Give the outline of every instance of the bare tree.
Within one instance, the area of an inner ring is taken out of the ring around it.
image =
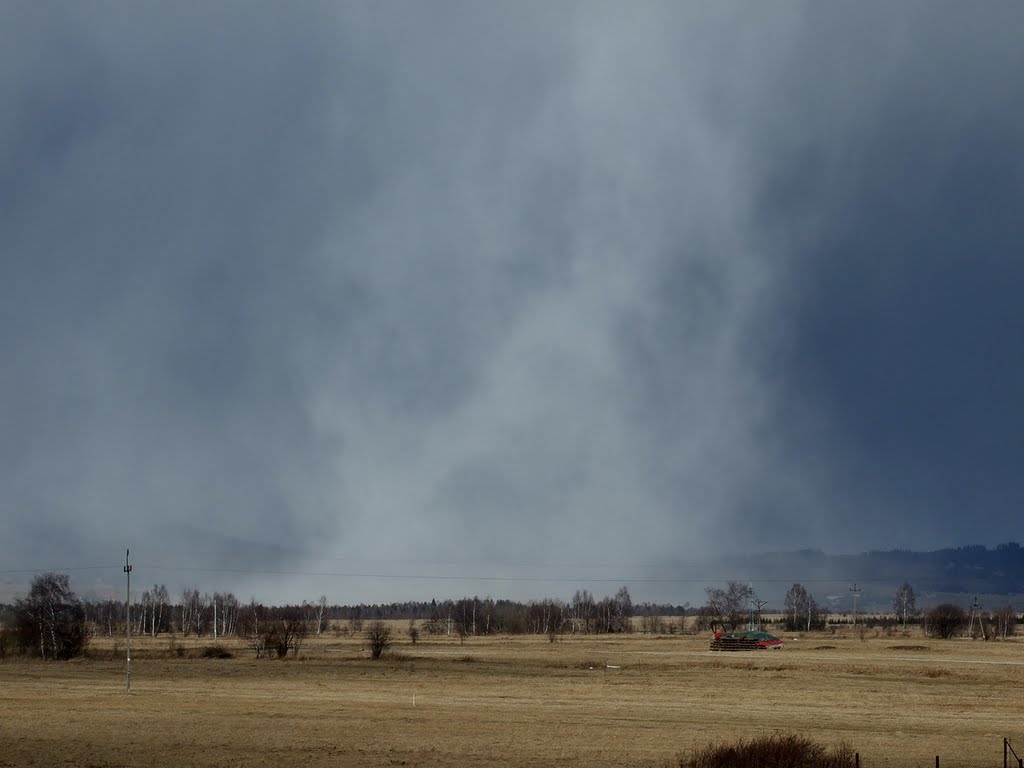
[[[149,622],[149,634],[154,637],[159,632],[167,631],[170,598],[166,586],[162,584],[153,586],[147,593],[150,599]]]
[[[1016,631],[1017,618],[1012,606],[1008,604],[992,614],[992,620],[996,627],[996,634],[1003,639],[1014,636]]]
[[[469,636],[486,635],[492,631],[492,621],[494,614],[494,602],[489,598],[482,599],[475,597],[459,599],[450,605],[449,620],[451,626],[462,640]]]
[[[634,608],[630,593],[626,586],[622,586],[616,593],[612,599],[614,614],[610,623],[609,621],[609,631],[623,633],[628,633],[633,631],[632,619]]]
[[[729,581],[725,588],[719,588],[707,587],[705,591],[707,595],[706,614],[711,620],[712,628],[717,625],[729,630],[735,630],[743,623],[747,615],[748,604],[752,591],[749,585],[735,581]]]
[[[351,610],[349,617],[349,630],[351,634],[357,634],[363,631],[363,625],[362,610],[360,606],[357,606]]]
[[[794,583],[785,596],[785,603],[786,629],[790,631],[809,631],[824,624],[819,608],[814,598],[802,584]]]
[[[695,619],[694,624],[694,630],[699,632],[711,630],[712,631],[721,626],[720,619],[715,610],[712,606],[706,604],[696,609],[694,615]]]
[[[548,599],[528,604],[524,617],[520,617],[511,605],[504,606],[507,624],[505,631],[514,632],[517,625],[522,627],[517,631],[546,635],[551,638],[561,632],[565,619],[566,607],[561,601]]]
[[[190,589],[185,588],[182,593],[180,609],[181,613],[180,631],[183,636],[187,636],[193,632],[200,635],[203,624],[203,613],[205,609],[204,598],[196,588]]]
[[[277,611],[279,615],[269,622],[266,637],[266,646],[276,652],[278,658],[284,658],[290,649],[296,656],[303,642],[309,634],[309,623],[300,607],[286,607]]]
[[[568,612],[572,634],[583,633],[589,633],[592,629],[595,611],[595,602],[591,593],[585,589],[576,591],[568,607]]]
[[[110,638],[116,631],[120,632],[123,628],[122,621],[124,610],[123,602],[107,599],[97,603],[85,603],[83,607],[88,621],[93,624],[92,631],[96,633],[102,631]]]
[[[640,624],[641,630],[644,634],[660,634],[664,632],[667,627],[663,618],[660,614],[657,606],[649,604],[644,604],[641,608]]]
[[[628,590],[625,586],[620,588],[614,597],[605,597],[595,604],[595,630],[600,633],[624,633],[632,630],[631,618],[633,611],[632,601]]]
[[[152,617],[155,613],[155,599],[153,593],[149,590],[145,590],[142,595],[138,611],[134,614],[138,625],[133,629],[133,633],[140,635],[144,633],[146,629],[148,621],[152,622]]]
[[[392,638],[392,627],[382,621],[378,620],[370,623],[366,631],[366,637],[370,646],[371,656],[375,660],[380,658],[385,651],[390,647]]]
[[[217,607],[215,614],[217,628],[214,633],[223,637],[237,633],[237,627],[238,617],[241,606],[236,596],[230,592],[224,593],[214,593],[213,602]]]
[[[316,635],[319,636],[324,628],[327,606],[327,599],[325,595],[321,595],[314,607],[313,614],[316,630]]]
[[[909,618],[916,614],[916,596],[913,588],[907,580],[898,589],[893,604],[893,609],[897,616],[901,618],[904,632],[906,632]]]
[[[267,609],[253,598],[244,608],[240,609],[242,630],[258,658],[262,657],[266,651],[267,641],[267,628],[268,624]]]

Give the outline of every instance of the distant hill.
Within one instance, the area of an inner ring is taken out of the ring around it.
[[[779,604],[787,589],[795,582],[803,584],[821,604],[837,611],[852,610],[852,588],[855,582],[860,590],[858,603],[859,611],[885,611],[890,609],[897,588],[906,580],[915,590],[919,607],[947,601],[969,604],[977,595],[987,609],[1017,601],[1016,609],[1024,608],[1024,548],[1014,541],[991,548],[976,545],[922,552],[903,550],[873,551],[852,555],[831,555],[818,550],[768,553],[728,559],[721,563],[728,572],[744,574],[752,580],[763,598]]]

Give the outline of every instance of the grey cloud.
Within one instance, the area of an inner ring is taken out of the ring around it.
[[[218,557],[316,572],[440,561],[486,576],[511,563],[620,563],[602,575],[726,551],[789,547],[885,547],[884,522],[903,512],[900,545],[961,543],[956,504],[992,499],[978,488],[1005,488],[988,518],[995,540],[1013,536],[1007,511],[1024,489],[1007,481],[1021,445],[993,420],[1008,409],[1020,369],[1006,354],[994,358],[982,385],[927,348],[952,340],[958,301],[973,338],[998,346],[1002,326],[1017,324],[1014,203],[1020,201],[1019,105],[1009,73],[1020,70],[1012,4],[969,16],[952,6],[827,8],[798,2],[768,10],[668,3],[628,11],[616,5],[481,7],[477,4],[277,6],[244,4],[5,10],[0,91],[12,114],[0,127],[0,304],[3,359],[0,500],[8,526],[0,554],[20,567],[119,550],[127,536],[150,563],[202,568]],[[917,420],[891,431],[892,416],[931,392],[936,413],[954,409],[963,390],[989,395],[957,423]],[[426,591],[436,584],[332,583],[349,600]],[[951,445],[978,435],[978,424],[998,429],[992,450],[957,470]],[[898,391],[854,375],[897,357],[907,385]],[[921,479],[936,467],[957,476],[958,497]],[[917,277],[928,272],[947,299],[928,301]],[[960,254],[979,239],[991,255],[971,264]],[[312,577],[287,587],[294,591],[323,591]]]

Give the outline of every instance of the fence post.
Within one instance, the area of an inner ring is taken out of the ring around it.
[[[860,764],[859,753],[855,753],[855,768],[860,768]]]
[[[935,768],[940,768],[940,759],[938,755],[936,755],[935,760]]]

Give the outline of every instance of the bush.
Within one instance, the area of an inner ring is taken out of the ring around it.
[[[172,657],[181,658],[185,657],[186,650],[173,635],[168,638],[168,655]]]
[[[211,646],[206,646],[201,653],[201,657],[207,659],[230,659],[234,657],[233,653],[222,645],[213,645]]]
[[[928,610],[925,615],[925,628],[928,635],[942,639],[950,639],[960,631],[965,623],[967,617],[965,611],[957,605],[950,603],[942,603]]]
[[[285,659],[290,649],[296,657],[303,642],[307,637],[309,628],[307,622],[299,618],[292,617],[275,619],[269,622],[266,627],[263,640],[263,647],[274,652],[279,659]]]
[[[708,745],[679,758],[679,768],[853,768],[855,759],[852,749],[844,743],[829,749],[802,736],[794,735],[773,734],[731,744]]]
[[[383,622],[378,620],[370,623],[366,633],[367,640],[370,646],[371,655],[374,660],[379,659],[391,644],[392,634],[392,628]]]

